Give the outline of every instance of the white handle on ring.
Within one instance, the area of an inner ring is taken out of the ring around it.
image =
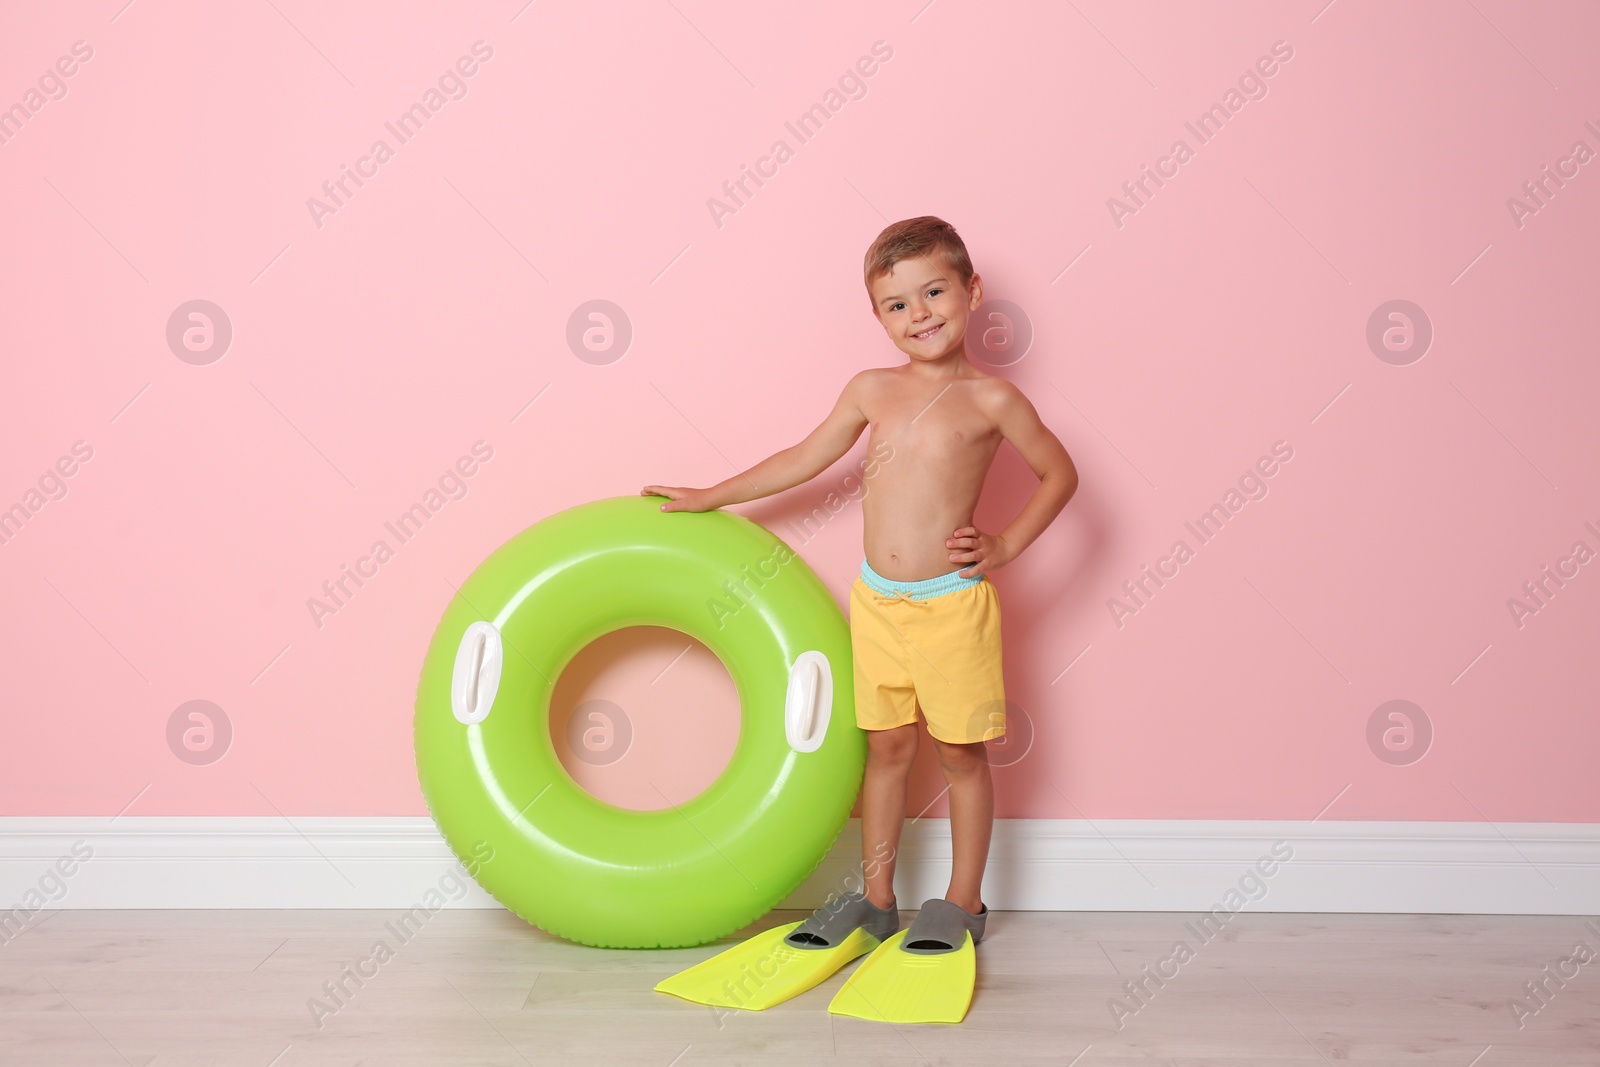
[[[503,657],[501,634],[492,622],[479,621],[471,624],[463,635],[456,657],[452,674],[451,701],[453,713],[460,723],[471,725],[483,721],[491,711],[500,680]]]
[[[797,752],[814,752],[819,748],[827,732],[833,701],[832,671],[827,657],[819,651],[812,650],[801,654],[791,668],[786,697],[785,718],[786,736],[791,749]]]

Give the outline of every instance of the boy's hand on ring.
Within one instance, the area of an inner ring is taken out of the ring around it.
[[[710,503],[704,490],[690,488],[649,485],[642,489],[640,495],[669,497],[669,502],[661,505],[660,510],[664,512],[686,511],[691,512],[701,512],[714,510],[714,506]]]
[[[947,547],[951,550],[949,558],[951,562],[971,562],[972,566],[960,570],[960,577],[973,577],[997,569],[1011,560],[1002,536],[981,533],[977,528],[969,526],[955,530],[952,538],[947,540]]]

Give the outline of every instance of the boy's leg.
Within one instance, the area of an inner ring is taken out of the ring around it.
[[[908,778],[918,745],[917,726],[915,722],[892,728],[867,731],[868,753],[861,795],[863,867],[867,898],[875,907],[886,908],[896,904],[893,877],[906,805]]]
[[[989,848],[993,819],[993,791],[986,745],[982,742],[954,744],[933,738],[941,767],[949,787],[952,851],[951,881],[945,899],[976,915],[982,910],[981,885]]]

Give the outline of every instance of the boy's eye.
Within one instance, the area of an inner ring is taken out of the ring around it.
[[[898,310],[904,307],[903,303],[898,302],[890,306],[889,310],[893,311]]]
[[[929,290],[927,295],[931,297],[943,291],[939,289],[935,288]]]

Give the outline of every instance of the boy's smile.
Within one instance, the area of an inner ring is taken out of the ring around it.
[[[876,277],[871,284],[875,313],[891,340],[916,363],[940,365],[964,357],[964,338],[970,314],[980,305],[982,299],[981,280],[975,273],[969,289],[963,289],[957,275],[941,254],[899,260],[889,274]]]

